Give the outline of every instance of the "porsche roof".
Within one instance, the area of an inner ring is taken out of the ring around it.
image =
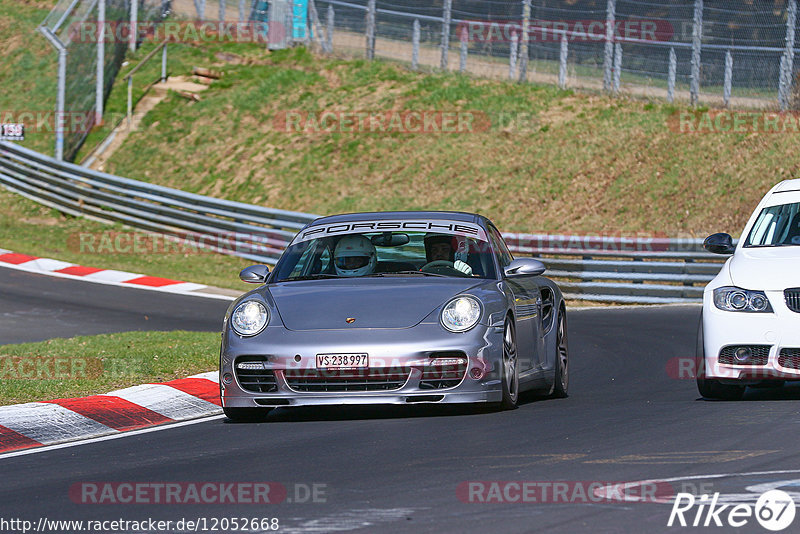
[[[484,225],[489,221],[483,216],[471,213],[448,211],[391,211],[387,212],[371,212],[344,214],[328,216],[319,218],[311,222],[308,226],[313,226],[323,224],[340,223],[358,221],[391,220],[414,219],[424,219],[461,221]]]

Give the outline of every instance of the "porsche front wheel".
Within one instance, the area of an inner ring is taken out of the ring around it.
[[[566,312],[562,309],[559,314],[557,328],[556,353],[554,368],[554,384],[551,396],[555,398],[565,398],[568,396],[569,374],[569,360],[567,330]]]
[[[517,363],[517,353],[515,331],[512,321],[510,319],[505,322],[503,341],[502,380],[502,395],[501,408],[505,410],[516,409],[519,396],[519,369]]]

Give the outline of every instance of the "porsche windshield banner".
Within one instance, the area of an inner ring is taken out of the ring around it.
[[[463,236],[485,241],[487,240],[485,232],[481,227],[475,224],[461,221],[441,220],[377,220],[373,221],[358,221],[338,223],[308,227],[300,232],[292,243],[297,243],[323,237],[359,233],[404,231],[413,232],[433,232],[442,234]]]

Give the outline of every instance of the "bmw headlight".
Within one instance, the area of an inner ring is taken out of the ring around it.
[[[454,332],[463,332],[468,330],[475,326],[481,317],[481,306],[479,302],[476,298],[469,296],[460,296],[450,301],[443,309],[441,315],[441,324],[448,330]]]
[[[747,290],[731,286],[716,288],[713,293],[714,303],[718,309],[726,311],[736,311],[754,313],[772,313],[773,310],[767,297],[763,291],[759,291]]]
[[[270,318],[268,310],[262,303],[255,300],[248,300],[239,304],[234,310],[231,316],[231,325],[235,332],[243,336],[252,336],[262,331],[268,323]]]

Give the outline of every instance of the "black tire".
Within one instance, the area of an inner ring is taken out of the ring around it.
[[[557,327],[556,352],[554,366],[554,382],[551,397],[556,398],[564,398],[568,397],[569,376],[569,358],[566,311],[561,308],[557,321]]]
[[[511,318],[507,319],[504,327],[503,344],[502,378],[501,382],[502,386],[502,400],[499,407],[504,410],[511,410],[517,408],[519,397],[519,368],[517,364],[517,354],[515,330]]]
[[[697,383],[698,389],[703,398],[733,401],[741,400],[744,394],[746,387],[742,386],[726,384],[721,383],[717,380],[712,379],[698,378]]]
[[[223,411],[227,418],[234,422],[239,422],[243,423],[250,422],[262,422],[266,420],[271,410],[270,408],[257,408],[223,407]]]
[[[745,392],[746,386],[742,386],[729,384],[724,384],[715,379],[709,379],[705,377],[705,356],[703,328],[701,315],[697,338],[696,353],[696,379],[698,390],[702,397],[709,399],[714,399],[730,401],[734,401],[741,400]]]

